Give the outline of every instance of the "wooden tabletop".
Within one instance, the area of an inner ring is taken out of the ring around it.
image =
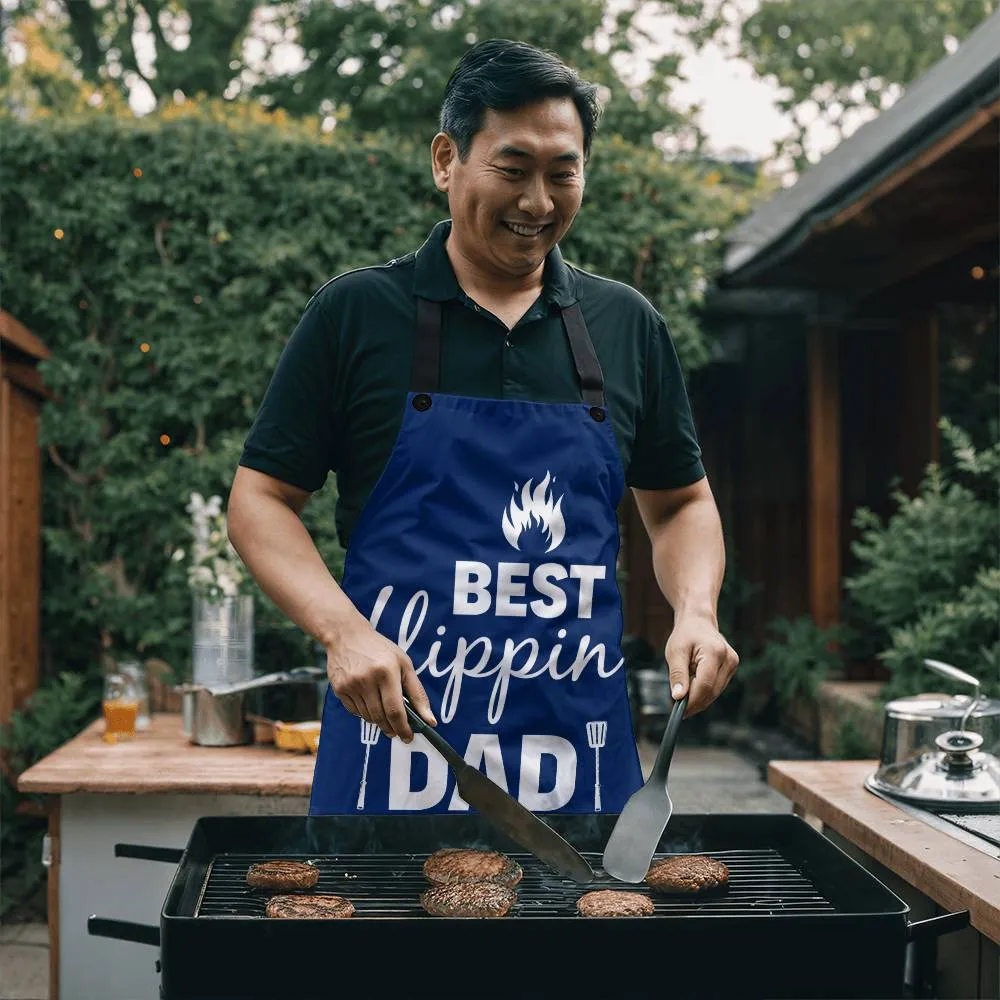
[[[137,733],[133,740],[109,745],[100,739],[105,727],[102,718],[94,722],[81,733],[22,774],[17,785],[22,792],[60,794],[80,792],[131,793],[177,792],[285,796],[309,796],[316,757],[277,749],[271,745],[261,745],[213,748],[193,745],[182,733],[180,713],[153,714],[151,729]]]
[[[970,923],[992,941],[1000,943],[1000,862],[895,807],[866,790],[863,781],[877,769],[878,761],[771,761],[768,774],[768,783],[794,802],[804,813],[812,815],[948,911],[970,910]]]

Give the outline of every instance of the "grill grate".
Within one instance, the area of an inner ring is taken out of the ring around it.
[[[836,913],[836,909],[804,874],[774,849],[747,849],[711,852],[711,856],[723,861],[730,870],[729,889],[711,896],[665,897],[651,893],[646,886],[629,886],[613,879],[600,868],[601,854],[583,852],[595,871],[595,881],[585,888],[553,872],[531,855],[509,853],[522,867],[525,875],[516,889],[519,898],[509,915],[525,918],[577,917],[576,900],[586,891],[607,887],[648,893],[654,901],[655,915],[725,915],[729,916]],[[317,857],[306,855],[269,855],[290,860],[310,861],[319,868],[319,881],[312,893],[340,895],[353,901],[356,917],[428,917],[419,902],[419,895],[430,886],[421,870],[428,854],[345,854]],[[263,917],[267,894],[248,888],[245,879],[250,865],[269,858],[247,854],[219,854],[211,865],[194,915],[206,918]]]

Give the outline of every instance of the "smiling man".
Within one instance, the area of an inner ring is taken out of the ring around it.
[[[330,679],[312,792],[311,813],[466,811],[443,760],[407,723],[403,697],[471,763],[535,811],[618,811],[641,782],[620,646],[623,619],[615,572],[619,545],[615,509],[630,486],[651,540],[657,581],[675,613],[666,653],[675,699],[690,693],[688,715],[704,709],[724,690],[739,660],[717,628],[716,606],[725,564],[719,517],[702,465],[681,371],[663,318],[636,290],[566,264],[557,246],[579,212],[599,109],[595,90],[552,54],[518,42],[491,39],[468,50],[448,82],[430,155],[434,184],[448,195],[450,215],[414,254],[335,277],[313,296],[274,373],[237,470],[229,503],[229,536],[260,586],[294,622],[325,645]],[[341,585],[330,575],[298,515],[331,470],[338,476],[337,528],[348,553]]]

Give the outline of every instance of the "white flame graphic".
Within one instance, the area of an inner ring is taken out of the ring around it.
[[[503,532],[508,542],[516,549],[520,550],[519,541],[522,531],[539,526],[546,531],[549,541],[546,552],[552,552],[565,538],[565,524],[561,510],[562,495],[555,502],[547,490],[554,479],[548,471],[542,480],[532,492],[533,480],[528,480],[520,490],[520,507],[517,502],[517,484],[509,507],[505,510],[502,520]]]

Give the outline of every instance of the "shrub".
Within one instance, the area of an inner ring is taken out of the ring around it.
[[[944,419],[940,426],[952,456],[949,467],[930,466],[916,497],[895,493],[897,509],[885,524],[868,510],[859,510],[855,521],[864,531],[853,549],[863,568],[845,583],[861,614],[886,633],[879,658],[893,673],[884,693],[889,698],[928,690],[932,676],[922,665],[923,658],[941,658],[981,678],[985,690],[1000,693],[1000,524],[996,511],[1000,492],[1000,441],[983,450],[975,450],[968,435]],[[933,687],[960,690],[935,676]]]
[[[892,495],[898,509],[884,526],[879,517],[864,507],[857,511],[853,523],[864,532],[852,549],[864,568],[844,583],[862,610],[869,612],[874,623],[887,631],[899,626],[957,596],[958,588],[971,577],[996,548],[996,515],[966,487],[948,481],[944,472],[935,466],[924,479],[919,495],[912,498],[898,491]]]
[[[2,883],[0,890],[0,918],[34,891],[41,874],[41,844],[47,823],[36,814],[42,811],[42,797],[22,797],[15,789],[20,774],[78,733],[92,718],[98,708],[102,691],[99,680],[94,674],[64,672],[38,689],[0,732],[0,749],[3,753],[2,807],[3,823],[0,833],[0,851]]]
[[[816,697],[820,683],[839,669],[841,662],[838,646],[852,638],[852,630],[841,625],[820,629],[809,615],[792,620],[778,616],[768,626],[774,637],[766,642],[757,655],[742,662],[739,671],[745,681],[762,674],[769,678],[779,704],[785,705],[800,695],[812,698]]]
[[[926,610],[913,622],[893,630],[890,645],[879,657],[893,674],[883,693],[886,698],[927,691],[930,687],[969,694],[969,685],[957,685],[929,672],[922,662],[925,658],[942,659],[970,673],[980,679],[982,693],[1000,698],[1000,570],[990,566],[980,570],[972,583],[962,588],[956,598]]]

